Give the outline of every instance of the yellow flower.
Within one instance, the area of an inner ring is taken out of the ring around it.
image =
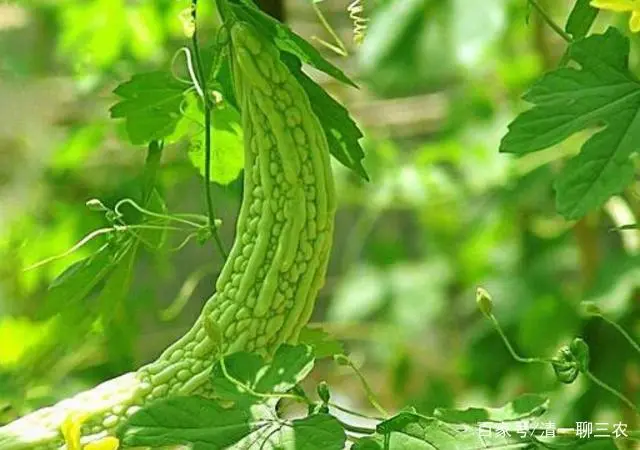
[[[80,440],[82,423],[87,419],[87,415],[82,413],[71,413],[66,417],[61,426],[61,430],[68,450],[81,450],[81,445]]]
[[[93,442],[89,443],[83,447],[80,442],[82,423],[88,418],[88,414],[84,413],[71,413],[66,418],[61,425],[61,429],[66,445],[67,450],[117,450],[119,447],[119,440],[114,437],[106,437]]]
[[[610,10],[616,12],[631,12],[631,16],[629,22],[629,27],[631,31],[635,33],[640,31],[640,0],[592,0],[590,5],[596,8]]]
[[[117,450],[119,447],[119,440],[114,437],[105,437],[105,438],[89,443],[84,446],[84,450]]]

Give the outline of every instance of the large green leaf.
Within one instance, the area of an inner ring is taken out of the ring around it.
[[[193,450],[219,450],[227,448],[239,441],[261,425],[253,424],[250,410],[237,408],[230,409],[224,408],[214,401],[194,396],[195,397],[177,397],[161,400],[133,414],[117,431],[117,436],[125,446],[151,446],[155,447],[185,444],[191,444]]]
[[[123,99],[110,109],[112,118],[125,118],[129,138],[134,145],[143,144],[153,140],[159,140],[171,135],[182,115],[181,108],[185,91],[191,86],[175,79],[172,74],[162,71],[136,74],[128,81],[118,86],[113,92]]]
[[[327,414],[320,414],[290,421],[279,420],[275,417],[256,419],[251,410],[245,407],[223,407],[216,401],[195,396],[189,397],[176,397],[157,401],[135,413],[117,429],[117,436],[125,446],[149,446],[153,448],[164,446],[187,445],[194,450],[247,450],[251,449],[274,450],[343,450],[346,440],[346,435],[340,423],[333,417]]]
[[[640,147],[640,83],[628,69],[629,40],[613,27],[604,34],[592,36],[571,45],[567,54],[569,59],[579,64],[580,68],[564,67],[549,73],[534,85],[524,98],[536,106],[518,116],[509,126],[509,131],[501,142],[501,152],[527,154],[558,144],[581,130],[601,126],[605,127],[586,142],[579,155],[570,160],[555,182],[558,211],[568,219],[578,219],[590,210],[601,206],[610,196],[623,190],[633,178],[634,168],[629,158]]]

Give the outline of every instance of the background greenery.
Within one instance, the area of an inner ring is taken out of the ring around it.
[[[638,230],[612,231],[613,227],[634,223],[640,210],[638,170],[635,185],[578,221],[567,222],[556,211],[553,181],[568,156],[578,153],[586,133],[550,149],[517,158],[497,152],[508,123],[527,106],[519,97],[543,72],[555,68],[566,46],[522,0],[365,2],[371,22],[363,46],[351,45],[351,23],[343,1],[325,1],[318,4],[349,47],[349,58],[322,51],[362,85],[358,92],[317,77],[354,115],[365,132],[366,167],[372,180],[367,184],[341,166],[335,165],[339,205],[334,248],[327,281],[312,318],[341,339],[389,411],[410,403],[427,415],[436,407],[497,406],[525,392],[544,393],[552,398],[550,419],[569,428],[577,421],[623,422],[638,430],[638,417],[615,398],[582,378],[570,386],[560,384],[549,367],[516,364],[474,302],[476,286],[484,286],[493,294],[496,315],[520,354],[549,357],[579,335],[591,345],[591,371],[636,403],[640,403],[640,360],[628,343],[601,319],[584,317],[582,302],[592,301],[636,337],[640,331],[640,235]],[[145,149],[128,144],[124,122],[110,120],[108,109],[117,101],[111,90],[137,72],[169,67],[176,51],[186,43],[181,16],[186,0],[33,1],[0,3],[0,415],[1,423],[149,361],[189,327],[210,294],[222,261],[211,241],[201,245],[194,241],[174,252],[186,235],[173,232],[161,251],[138,250],[131,274],[107,300],[99,295],[46,302],[47,286],[72,262],[87,256],[105,243],[100,236],[69,256],[31,270],[24,270],[41,260],[64,252],[93,230],[107,225],[102,214],[88,209],[84,202],[95,197],[110,207],[121,198],[140,196]],[[202,214],[205,210],[196,150],[181,140],[166,146],[158,182],[168,211]],[[239,148],[234,140],[218,140],[214,196],[226,247],[231,244],[241,192]],[[368,409],[366,398],[351,370],[324,362],[311,376],[331,383],[334,397],[357,409]],[[286,21],[304,37],[330,40],[308,2],[285,1]],[[203,2],[201,38],[212,40],[217,22],[210,2]],[[544,1],[544,5],[562,23],[573,1]],[[595,28],[602,32],[612,20],[625,28],[624,17],[601,15]],[[638,68],[637,49],[632,46],[631,67]]]

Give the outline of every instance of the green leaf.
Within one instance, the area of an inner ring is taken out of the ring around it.
[[[312,348],[305,345],[298,345],[294,346],[286,344],[282,344],[277,350],[267,368],[260,371],[259,377],[254,384],[256,392],[265,393],[285,393],[291,389],[305,378],[310,373],[314,366],[314,358]]]
[[[128,81],[120,85],[115,89],[114,93],[123,99],[112,107],[110,111],[112,118],[124,118],[126,122],[126,128],[131,142],[136,145],[143,144],[153,140],[160,140],[172,134],[178,122],[182,116],[181,107],[185,92],[190,86],[175,79],[170,73],[162,71],[136,74]]]
[[[308,95],[313,111],[320,121],[326,135],[331,154],[345,166],[352,170],[365,180],[369,181],[368,175],[362,164],[365,155],[359,141],[364,135],[344,107],[334,99],[321,87],[310,78],[302,71],[300,60],[284,53],[282,59]]]
[[[434,416],[443,422],[452,423],[464,423],[472,425],[476,425],[480,422],[500,422],[517,421],[533,417],[537,417],[545,413],[548,408],[549,401],[546,397],[535,394],[525,394],[499,408],[477,408],[473,407],[462,410],[458,409],[447,409],[439,408],[434,411]]]
[[[352,450],[383,450],[383,438],[379,436],[377,437],[366,437],[359,440],[352,446]]]
[[[376,450],[385,448],[382,444],[385,435],[389,437],[389,450],[434,450],[444,450],[481,449],[485,448],[498,449],[516,448],[513,444],[526,442],[516,434],[502,435],[495,433],[490,433],[486,435],[481,435],[478,429],[465,424],[453,426],[443,422],[435,418],[419,416],[410,412],[403,412],[379,424],[377,430],[378,436],[371,437],[360,446],[353,447],[357,450]]]
[[[535,105],[532,109],[521,114],[509,126],[509,131],[502,141],[500,151],[525,155],[557,144],[582,130],[604,125],[604,129],[598,132],[585,143],[579,155],[569,161],[555,183],[558,211],[568,219],[578,219],[590,210],[601,206],[610,196],[620,192],[631,182],[635,170],[629,158],[640,147],[640,84],[628,69],[629,40],[614,28],[609,28],[605,34],[592,36],[572,44],[568,50],[567,57],[580,65],[580,68],[566,67],[550,72],[534,85],[524,98]]]
[[[217,450],[224,449],[234,444],[256,429],[257,425],[252,423],[252,416],[248,410],[236,408],[227,409],[212,400],[194,396],[192,397],[177,397],[160,400],[136,412],[122,425],[117,429],[117,435],[124,446],[147,446],[154,447],[187,444],[192,444],[192,450]]]
[[[254,353],[242,352],[238,352],[224,357],[224,364],[228,375],[234,380],[239,382],[243,385],[250,387],[254,384],[260,370],[264,367],[265,363],[264,359],[260,356]],[[231,401],[242,404],[253,403],[257,400],[231,380],[227,379],[219,361],[213,367],[211,375],[212,385],[216,396],[226,401]]]
[[[270,450],[341,450],[345,449],[346,436],[341,424],[333,417],[327,414],[317,414],[301,419],[284,422],[278,422],[268,418],[265,422],[273,422],[269,425],[254,432],[228,450],[247,450],[251,449]]]
[[[202,50],[203,72],[207,74],[208,86],[211,90],[216,90],[221,94],[227,103],[237,110],[240,110],[235,96],[229,58],[224,56],[221,52],[225,49],[217,43]],[[220,59],[220,65],[218,69],[218,73],[214,73],[212,64],[216,59]]]
[[[345,350],[343,344],[321,328],[311,328],[307,326],[302,329],[297,342],[311,346],[316,359],[328,358],[338,354],[344,354]]]
[[[565,29],[574,39],[581,39],[586,36],[598,15],[599,9],[595,8],[590,4],[592,0],[577,0],[569,16]]]
[[[294,420],[285,424],[277,423],[255,432],[233,447],[232,450],[258,449],[263,450],[341,450],[345,449],[346,435],[341,425],[333,416],[326,414],[318,414],[301,419]]]
[[[328,414],[317,414],[302,419],[294,420],[292,425],[294,439],[285,448],[293,450],[342,450],[345,448],[346,436],[343,427],[337,419]]]
[[[121,307],[121,302],[125,299],[130,287],[132,280],[133,267],[137,253],[137,243],[133,243],[127,247],[126,252],[118,262],[114,270],[110,272],[99,297],[98,301],[105,316],[109,318]]]
[[[142,205],[146,206],[150,201],[156,185],[157,176],[161,163],[163,147],[162,141],[152,140],[148,146],[147,155],[142,176]]]
[[[224,362],[228,375],[253,391],[260,394],[281,394],[287,392],[304,379],[312,369],[314,364],[313,353],[311,347],[304,345],[293,346],[284,344],[278,348],[271,361],[267,363],[257,354],[245,352],[238,352],[224,357]],[[213,368],[211,376],[215,393],[221,398],[243,404],[256,402],[256,397],[235,384],[225,376],[221,365],[218,361]]]
[[[222,62],[219,72],[218,72],[214,81],[213,86],[216,89],[222,94],[225,101],[237,111],[240,111],[233,87],[233,80],[230,63],[228,58],[224,58]]]
[[[238,112],[227,104],[212,110],[211,147],[210,180],[223,185],[229,184],[238,177],[244,166],[244,152],[243,133]],[[202,131],[192,138],[189,150],[189,158],[191,162],[198,170],[201,175],[205,175],[205,141],[204,131]],[[191,105],[198,105],[192,98],[186,113],[188,117],[197,114],[202,115],[198,108]]]
[[[266,450],[343,450],[346,440],[346,435],[339,421],[327,414],[319,414],[291,421],[283,421],[270,418],[257,420],[248,408],[225,408],[215,401],[195,396],[164,399],[153,403],[135,413],[117,429],[116,435],[124,446],[147,446],[155,448],[162,446],[187,445],[194,450],[250,449],[255,448]]]
[[[319,51],[304,39],[292,31],[289,27],[266,14],[249,2],[243,1],[240,3],[231,3],[230,6],[237,19],[243,21],[250,23],[263,33],[266,39],[272,40],[280,50],[292,54],[296,56],[305,63],[321,71],[346,84],[356,87],[358,86],[351,80],[338,68],[329,62],[321,55]]]
[[[62,310],[71,310],[77,308],[81,310],[87,309],[79,304],[111,273],[121,257],[112,245],[104,245],[94,254],[72,264],[50,284],[43,306],[39,312],[45,318],[51,316]]]

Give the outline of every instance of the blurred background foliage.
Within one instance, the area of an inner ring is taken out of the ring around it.
[[[372,179],[369,184],[335,164],[339,206],[334,248],[328,276],[313,317],[342,341],[390,410],[412,404],[427,415],[436,407],[497,406],[526,391],[550,395],[553,420],[565,427],[578,421],[623,422],[638,430],[637,418],[613,397],[582,379],[569,386],[560,385],[549,368],[516,364],[474,303],[475,288],[481,284],[493,294],[497,317],[521,354],[549,357],[576,336],[583,336],[592,349],[591,371],[636,403],[640,403],[640,362],[628,344],[602,320],[581,315],[581,302],[594,300],[606,314],[637,336],[640,332],[640,235],[638,230],[611,231],[612,227],[635,222],[640,209],[639,183],[578,222],[566,222],[555,211],[552,181],[566,157],[577,153],[585,134],[548,150],[518,158],[497,153],[508,122],[526,107],[519,96],[546,70],[556,67],[565,44],[549,31],[524,0],[441,0],[365,1],[365,15],[372,19],[361,47],[351,44],[352,24],[343,0],[326,0],[318,5],[349,48],[349,57],[341,57],[319,45],[327,56],[360,82],[361,90],[350,90],[312,73],[331,93],[346,104],[365,132],[366,167]],[[140,197],[145,149],[127,144],[123,123],[109,119],[108,109],[116,100],[111,90],[137,72],[169,68],[176,51],[186,43],[181,16],[189,2],[174,0],[27,0],[0,3],[0,404],[0,423],[149,361],[189,327],[212,291],[222,260],[210,242],[172,251],[186,236],[170,233],[162,250],[141,249],[127,262],[133,271],[106,300],[98,294],[79,299],[69,296],[47,303],[47,287],[70,264],[97,251],[106,241],[100,236],[68,256],[27,271],[36,262],[65,252],[90,232],[108,225],[100,213],[87,209],[85,202],[94,197],[111,207],[120,199]],[[166,146],[157,184],[168,212],[201,213],[205,212],[201,179],[184,141]],[[308,1],[266,2],[305,38],[330,40]],[[213,189],[225,245],[231,246],[242,181],[232,173]],[[330,382],[336,397],[356,408],[366,408],[366,399],[352,373],[326,362],[313,375]],[[217,23],[211,2],[202,2],[202,39],[212,41]],[[542,3],[562,23],[572,4],[570,0]],[[616,17],[602,15],[595,27],[601,30]],[[216,152],[238,151],[232,139]],[[238,165],[232,157],[223,167]],[[639,66],[634,52],[631,66]]]

